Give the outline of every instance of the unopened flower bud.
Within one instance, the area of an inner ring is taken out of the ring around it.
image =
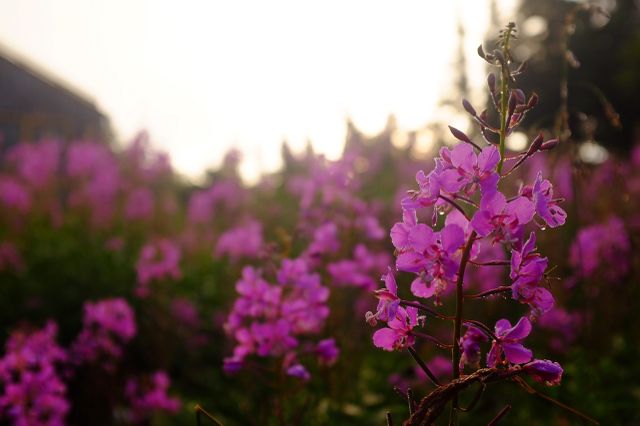
[[[453,136],[457,139],[464,142],[468,143],[472,143],[470,139],[466,134],[459,130],[451,126],[448,126],[449,129]]]
[[[477,115],[476,112],[476,111],[467,99],[463,99],[462,104],[464,109],[471,115],[475,117]]]
[[[374,314],[370,311],[367,311],[365,314],[365,319],[368,324],[373,327],[377,325],[377,321]]]
[[[557,139],[550,139],[542,144],[540,148],[541,151],[548,150],[550,150],[554,148],[559,144],[559,140]]]
[[[543,134],[539,133],[534,139],[531,144],[527,152],[527,156],[531,155],[538,151],[541,147],[543,143]]]
[[[513,90],[512,90],[509,97],[508,102],[508,116],[510,117],[514,112],[517,104],[517,100]]]
[[[491,93],[494,93],[496,90],[496,78],[494,74],[492,73],[490,73],[487,78],[487,84],[489,89]]]
[[[513,89],[512,92],[514,95],[516,99],[517,104],[524,104],[526,99],[525,95],[523,91],[519,89]]]

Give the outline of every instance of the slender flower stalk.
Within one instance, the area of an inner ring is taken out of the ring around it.
[[[463,303],[464,299],[463,288],[464,277],[473,244],[477,235],[475,231],[472,231],[468,239],[463,252],[458,273],[458,278],[456,284],[456,307],[454,329],[453,340],[452,357],[453,379],[459,378],[460,374],[460,370],[459,366],[460,360],[460,347],[458,343],[460,341],[463,310]],[[455,424],[457,416],[456,414],[457,406],[457,395],[452,401],[450,417],[450,425]]]

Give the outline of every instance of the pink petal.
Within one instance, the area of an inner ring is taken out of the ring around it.
[[[393,351],[398,335],[397,331],[389,328],[383,328],[376,331],[373,335],[373,342],[376,347],[381,348],[388,351]]]
[[[514,364],[520,364],[528,362],[532,359],[532,351],[526,348],[522,344],[516,343],[505,343],[502,345],[505,355],[506,359],[510,362]]]

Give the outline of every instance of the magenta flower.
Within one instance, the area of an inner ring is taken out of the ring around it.
[[[546,222],[549,227],[554,228],[563,225],[566,219],[566,213],[559,205],[560,199],[553,199],[553,185],[547,180],[542,178],[542,173],[538,172],[533,186],[526,186],[521,190],[521,194],[533,202],[537,214]]]
[[[559,385],[562,377],[563,371],[562,367],[556,362],[545,360],[537,360],[537,359],[527,364],[523,367],[524,371],[532,377],[535,381],[546,384],[548,386]]]
[[[44,139],[36,143],[21,143],[13,146],[6,154],[6,160],[15,165],[17,174],[22,180],[26,182],[33,188],[40,189],[46,186],[56,177],[59,170],[62,147],[62,141],[53,139]]]
[[[348,285],[357,287],[372,291],[377,287],[375,277],[379,275],[384,268],[389,263],[390,259],[387,253],[383,252],[375,253],[371,252],[364,244],[358,244],[354,250],[354,255],[353,259],[346,259],[331,263],[326,267],[332,279],[332,283],[336,285]]]
[[[146,187],[142,187],[132,190],[128,195],[124,214],[127,219],[138,220],[146,219],[150,218],[153,213],[154,207],[154,197],[152,192]]]
[[[518,239],[518,235],[522,227],[531,221],[535,212],[533,204],[525,197],[520,196],[508,202],[503,194],[499,190],[483,196],[481,200],[480,208],[474,215],[471,221],[472,228],[481,236],[484,237],[493,234],[493,242],[512,242]]]
[[[7,207],[12,208],[22,213],[25,213],[31,209],[32,203],[32,198],[30,193],[25,186],[17,180],[11,177],[0,177],[0,203]]]
[[[440,171],[436,167],[438,181],[441,188],[445,191],[451,193],[456,193],[464,189],[465,194],[469,195],[473,194],[479,186],[483,195],[490,194],[496,190],[499,177],[495,169],[500,159],[499,150],[494,146],[486,146],[477,156],[472,146],[466,143],[460,143],[450,150],[443,148],[440,150],[441,160],[438,166],[444,169]]]
[[[233,336],[236,344],[232,356],[224,360],[224,370],[230,374],[242,368],[245,358],[253,354],[263,357],[284,357],[283,368],[289,369],[299,347],[308,347],[299,343],[303,338],[320,332],[329,314],[328,301],[329,289],[321,285],[319,274],[310,272],[306,257],[294,259],[283,259],[280,269],[276,272],[277,284],[272,284],[263,279],[260,271],[250,267],[244,267],[242,279],[235,285],[239,295],[225,325],[226,332]],[[331,342],[324,342],[318,349],[320,359],[325,355],[328,363],[332,354]]]
[[[607,280],[616,281],[628,274],[630,267],[631,242],[623,221],[617,217],[611,217],[606,222],[589,226],[580,230],[570,249],[570,264],[577,269],[580,278],[590,277],[599,271]],[[616,267],[608,267],[614,263]]]
[[[318,256],[327,253],[337,252],[340,248],[340,244],[338,231],[338,227],[335,222],[327,222],[327,223],[320,225],[314,232],[312,241],[305,253],[310,256]]]
[[[167,394],[170,384],[169,376],[163,371],[157,371],[149,377],[138,379],[129,379],[126,384],[125,389],[125,395],[129,402],[131,411],[131,421],[135,424],[145,423],[152,417],[155,412],[163,411],[171,414],[175,414],[179,411],[181,404],[179,399],[171,397]]]
[[[56,344],[57,325],[50,321],[44,328],[35,332],[28,334],[18,331],[12,332],[6,344],[6,353],[0,360],[0,380],[3,384],[2,390],[0,394],[0,418],[5,422],[16,425],[65,425],[65,414],[69,411],[70,405],[66,398],[66,387],[57,370],[60,363],[67,361],[67,355],[62,348]]]
[[[468,326],[467,330],[460,340],[461,355],[460,362],[460,367],[461,371],[465,364],[475,367],[479,367],[480,357],[480,344],[488,340],[484,333],[474,326]]]
[[[435,232],[429,227],[424,224],[418,224],[411,228],[407,239],[408,249],[398,255],[396,263],[398,270],[414,273],[418,275],[411,284],[411,292],[418,297],[428,298],[436,295],[436,301],[439,296],[455,278],[458,263],[454,256],[458,250],[464,243],[464,230],[456,224],[448,224],[439,232]]]
[[[532,232],[528,240],[523,244],[521,249],[512,251],[510,278],[514,280],[511,286],[512,290],[512,297],[516,300],[530,305],[534,316],[539,316],[549,311],[554,306],[554,299],[552,294],[545,288],[538,286],[543,277],[548,264],[548,259],[535,252],[536,234]]]
[[[149,290],[148,285],[153,281],[170,278],[176,280],[182,277],[179,265],[181,257],[181,251],[177,244],[167,239],[162,239],[146,244],[141,251],[136,266],[137,278],[139,286],[136,290],[136,294],[140,297],[145,297],[149,295]]]
[[[417,326],[424,317],[419,317],[417,309],[412,307],[405,308],[399,307],[394,318],[388,321],[388,327],[382,328],[376,331],[373,335],[373,342],[375,346],[388,351],[399,350],[415,345],[415,337],[412,333],[413,328]]]
[[[300,364],[294,364],[286,370],[287,374],[293,377],[295,377],[303,381],[307,381],[310,380],[311,376],[307,369],[302,365]]]
[[[385,288],[376,291],[375,295],[379,300],[378,305],[376,309],[376,313],[367,312],[366,319],[369,324],[373,326],[377,325],[377,320],[384,321],[388,321],[396,317],[396,314],[399,307],[400,300],[397,295],[397,284],[392,269],[388,266],[388,272],[381,277],[385,284]]]
[[[435,170],[428,175],[425,175],[424,171],[420,170],[416,175],[416,181],[419,186],[419,190],[411,193],[411,195],[402,199],[401,203],[403,210],[407,210],[412,211],[417,209],[431,206],[435,204],[440,194],[440,185]]]
[[[336,362],[338,358],[340,353],[340,349],[336,345],[335,339],[330,338],[319,341],[315,349],[315,352],[321,364],[332,365]]]
[[[403,251],[410,248],[409,235],[411,229],[417,225],[417,219],[415,210],[409,210],[403,209],[403,221],[395,224],[392,228],[390,234],[392,242],[395,248],[400,251]]]
[[[94,303],[86,302],[84,308],[83,328],[71,346],[70,353],[71,361],[77,365],[89,362],[95,362],[98,358],[102,358],[104,367],[110,369],[114,367],[114,361],[122,356],[124,345],[133,339],[137,331],[133,310],[123,298],[117,298],[98,301]]]
[[[254,220],[249,220],[248,222],[228,230],[222,234],[217,242],[215,250],[215,257],[228,256],[233,260],[237,260],[241,258],[256,258],[260,252],[264,244],[262,232],[262,225],[258,222]]]
[[[487,356],[487,366],[494,367],[502,362],[501,359],[503,354],[507,362],[514,364],[522,364],[532,360],[532,352],[520,343],[523,340],[530,334],[532,327],[530,322],[526,317],[522,317],[515,326],[512,327],[510,322],[506,319],[502,319],[497,322],[495,326],[495,334],[498,339],[492,342],[492,346]]]

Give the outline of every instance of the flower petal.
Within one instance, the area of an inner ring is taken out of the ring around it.
[[[522,344],[516,343],[503,343],[502,347],[504,351],[506,359],[510,362],[514,364],[520,364],[528,362],[532,359],[532,351],[526,348]]]

